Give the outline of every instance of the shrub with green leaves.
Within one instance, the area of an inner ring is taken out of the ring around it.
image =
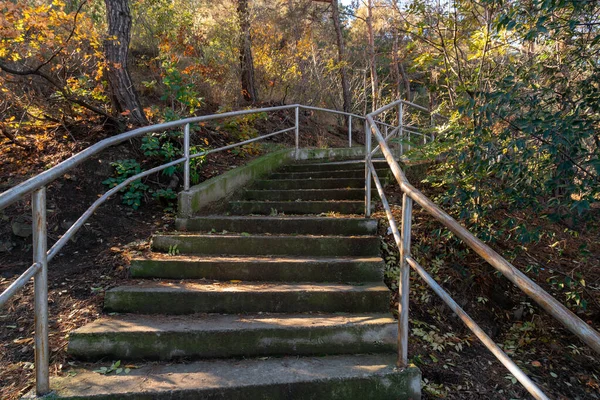
[[[485,39],[463,48],[465,59],[458,60],[461,75],[452,77],[452,89],[445,92],[436,87],[445,107],[453,111],[447,129],[438,135],[438,142],[430,148],[429,156],[444,159],[429,181],[445,189],[437,199],[479,233],[483,239],[489,240],[495,235],[511,235],[524,244],[539,240],[541,233],[514,221],[499,222],[495,217],[504,210],[523,210],[573,227],[584,221],[600,199],[600,88],[597,83],[600,79],[596,56],[600,48],[600,33],[594,19],[600,9],[599,2],[563,0],[559,1],[501,3],[494,0],[485,0],[484,4],[489,8],[489,27],[484,31],[476,32],[476,37]],[[458,71],[428,59],[422,61],[450,76]],[[518,56],[506,38],[517,38],[523,53]],[[469,3],[456,11],[472,16],[468,7],[477,8],[475,4]],[[458,23],[451,14],[445,24]]]
[[[125,160],[121,160],[111,163],[111,165],[114,169],[116,176],[109,178],[102,182],[104,184],[112,188],[122,183],[129,178],[142,172],[141,165],[134,159],[127,159]],[[139,208],[145,195],[149,188],[149,186],[143,183],[139,179],[122,188],[120,192],[124,193],[122,199],[123,203],[135,209]]]

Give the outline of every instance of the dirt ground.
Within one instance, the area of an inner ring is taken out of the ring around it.
[[[543,391],[555,399],[600,399],[600,359],[596,354],[484,261],[450,235],[443,235],[442,226],[416,204],[414,208],[412,253],[414,257],[483,329]],[[424,399],[504,399],[531,398],[509,372],[476,338],[415,272],[411,273],[409,358],[422,369]],[[585,225],[577,232],[524,212],[514,212],[509,215],[498,215],[497,218],[512,217],[524,221],[527,226],[536,227],[547,233],[539,242],[523,246],[515,240],[500,238],[491,246],[562,303],[569,303],[572,311],[598,331],[600,327],[600,250],[599,215],[590,215]],[[384,257],[397,257],[397,248],[388,230],[384,212],[380,207],[375,215],[380,218],[380,234],[385,238]],[[385,189],[396,220],[401,221],[402,195],[397,185],[390,185]],[[408,176],[412,183],[430,197],[437,191]],[[586,308],[578,307],[569,296],[578,293],[587,303]],[[583,280],[585,285],[560,286],[568,276],[572,281]],[[388,277],[386,282],[395,289],[394,280]],[[397,310],[397,294],[392,306]]]

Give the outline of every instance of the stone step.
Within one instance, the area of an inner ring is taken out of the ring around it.
[[[175,315],[201,313],[226,313],[230,314],[268,312],[272,313],[333,312],[363,313],[368,312],[384,312],[388,310],[390,293],[388,287],[380,283],[370,283],[362,285],[328,284],[239,283],[194,281],[176,282],[154,282],[142,281],[137,285],[116,287],[105,292],[104,311],[111,312],[145,314],[160,314]]]
[[[373,235],[377,233],[377,220],[368,218],[352,217],[324,217],[302,216],[198,216],[189,218],[176,218],[176,229],[183,231],[200,231],[209,232],[213,231],[219,233],[224,231],[238,233],[244,232],[254,234],[307,234],[330,235]]]
[[[396,350],[397,336],[397,324],[390,313],[382,314],[284,314],[167,316],[127,315],[102,318],[70,333],[68,351],[71,355],[81,359],[92,360],[104,358],[126,360],[137,359],[158,360],[270,356],[357,354],[385,352],[392,353]]]
[[[345,257],[358,256],[379,256],[379,236],[319,236],[299,235],[295,236],[289,235],[261,235],[179,234],[166,235],[160,234],[154,236],[152,242],[152,249],[156,251],[186,254],[219,255],[277,255],[300,256],[321,256],[330,257],[341,256]]]
[[[317,189],[356,188],[365,188],[365,178],[321,178],[319,179],[288,179],[266,180],[256,180],[252,187],[254,189],[282,190]]]
[[[133,278],[193,279],[257,281],[310,282],[358,282],[383,281],[384,261],[379,257],[352,258],[348,257],[329,258],[283,257],[208,257],[186,256],[167,256],[159,253],[155,253],[148,257],[131,259],[130,273]]]
[[[357,188],[351,189],[345,188],[341,189],[314,189],[292,190],[245,190],[243,197],[246,200],[279,201],[294,201],[298,200],[307,201],[338,200],[364,200],[365,194],[364,188]],[[372,189],[372,196],[378,195],[376,189]]]
[[[348,170],[322,171],[292,172],[280,172],[274,173],[269,176],[269,179],[307,179],[330,178],[365,178],[365,174],[364,167],[360,169]],[[377,172],[379,177],[383,177],[392,171],[388,169],[378,169]]]
[[[63,377],[52,377],[53,398],[62,399],[145,400],[171,400],[224,399],[233,400],[262,399],[345,400],[350,399],[373,400],[419,400],[421,375],[418,368],[412,366],[402,370],[395,369],[395,354],[374,355],[352,355],[317,357],[292,357],[265,359],[227,360],[211,360],[188,363],[150,364],[141,366],[126,373],[105,375],[93,372],[108,363],[91,366],[87,369],[75,368]]]
[[[275,215],[279,213],[300,215],[309,214],[316,215],[326,213],[355,214],[364,214],[365,206],[365,201],[349,200],[338,200],[334,201],[234,201],[230,202],[230,213],[238,215],[256,214],[269,215]]]
[[[295,172],[293,173],[301,172],[324,171],[354,170],[360,170],[364,171],[364,158],[359,160],[350,160],[334,162],[314,162],[304,163],[300,162],[284,166],[276,172]],[[374,163],[377,169],[384,169],[389,168],[387,162],[383,160],[373,160]]]

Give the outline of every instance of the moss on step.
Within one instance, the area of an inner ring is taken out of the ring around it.
[[[256,281],[303,282],[307,281],[316,282],[359,282],[382,281],[384,264],[381,259],[320,259],[272,259],[264,260],[242,259],[235,257],[228,259],[208,259],[198,260],[174,257],[169,259],[135,259],[131,261],[130,272],[133,278],[195,279],[200,279]]]
[[[352,399],[371,400],[420,400],[420,371],[414,367],[398,370],[394,368],[394,355],[344,356],[313,357],[237,360],[213,360],[182,364],[146,365],[127,374],[106,376],[95,373],[88,369],[76,369],[69,376],[52,378],[51,386],[55,389],[54,398],[66,399],[139,400],[165,400],[220,399],[238,400],[247,399],[290,399],[319,400],[323,399],[340,400]]]
[[[370,236],[275,236],[261,235],[196,235],[192,234],[184,235],[173,234],[175,235],[155,235],[152,241],[152,247],[153,251],[167,252],[175,247],[181,254],[226,255],[269,255],[312,256],[331,257],[338,256],[346,257],[355,256],[379,256],[380,237]]]
[[[73,356],[90,360],[103,358],[118,359],[127,359],[170,360],[182,358],[213,358],[273,356],[310,355],[355,354],[386,352],[394,352],[396,345],[397,325],[393,320],[375,324],[356,324],[332,326],[310,327],[295,326],[281,327],[273,326],[262,329],[212,330],[155,331],[151,330],[130,332],[119,331],[98,333],[73,333],[70,338],[68,351]]]
[[[222,232],[223,231],[239,233],[244,232],[254,234],[307,234],[330,235],[355,235],[376,234],[378,221],[374,219],[358,218],[335,218],[306,216],[300,217],[278,216],[274,217],[268,216],[199,216],[190,218],[177,218],[176,223],[177,230],[186,231]]]
[[[274,212],[288,214],[311,214],[315,215],[332,212],[344,214],[360,214],[364,212],[364,201],[352,200],[341,201],[336,201],[234,201],[230,202],[230,210],[233,214],[238,215],[257,214],[268,215]]]
[[[201,313],[251,313],[264,312],[279,313],[302,312],[385,312],[389,307],[389,290],[384,286],[363,286],[356,288],[348,287],[349,290],[330,290],[326,288],[313,290],[280,290],[266,291],[257,286],[256,290],[226,291],[199,291],[177,288],[158,290],[152,288],[122,287],[112,289],[106,292],[104,305],[107,312],[175,315]]]
[[[323,178],[319,179],[308,179],[298,180],[294,179],[288,180],[257,180],[251,188],[258,189],[284,190],[295,189],[324,189],[347,188],[364,188],[365,182],[364,178]]]

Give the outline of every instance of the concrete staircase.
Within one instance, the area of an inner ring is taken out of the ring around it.
[[[77,371],[75,376],[55,380],[53,385],[59,398],[144,399],[420,399],[420,372],[415,367],[399,371],[394,368],[397,325],[389,311],[389,291],[382,281],[383,263],[380,254],[376,220],[362,218],[364,199],[364,163],[338,163],[304,163],[288,165],[245,191],[241,200],[230,201],[228,215],[191,217],[177,220],[178,233],[154,235],[151,255],[131,261],[131,285],[113,288],[105,293],[105,311],[112,314],[71,333],[69,347],[71,356],[98,364]],[[117,360],[138,366],[127,373],[99,374],[91,371]]]

